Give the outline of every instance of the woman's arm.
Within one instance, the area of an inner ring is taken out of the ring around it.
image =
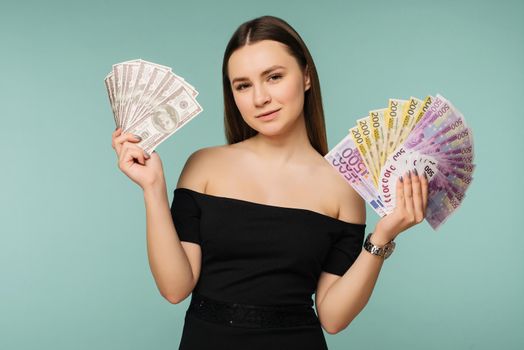
[[[172,303],[178,303],[184,300],[191,294],[197,283],[200,275],[202,254],[200,245],[192,242],[181,241],[174,225],[172,214],[169,206],[165,182],[163,177],[161,181],[157,181],[158,185],[144,187],[144,198],[146,207],[147,239],[149,263],[158,288],[163,296]],[[182,170],[177,183],[177,187],[189,188],[199,192],[204,192],[207,185],[207,175],[213,172],[208,169],[208,163],[212,167],[216,165],[209,161],[217,158],[213,146],[194,151],[187,160]]]
[[[200,248],[193,243],[185,242],[186,246],[182,246],[174,225],[168,201],[165,179],[161,159],[156,151],[150,155],[143,151],[137,144],[141,139],[135,135],[123,133],[121,128],[117,128],[112,134],[112,140],[111,144],[118,157],[118,167],[128,177],[142,188],[144,196],[146,211],[147,248],[150,267],[161,295],[171,302],[176,303],[186,298],[196,285],[200,269]],[[194,165],[199,157],[194,154],[188,159],[179,179],[179,184],[198,187],[202,181],[198,174],[203,172]],[[194,152],[198,155],[202,152]]]
[[[381,257],[371,254],[362,248],[361,252],[355,261],[343,276],[329,275],[325,281],[334,279],[327,291],[323,299],[318,303],[317,308],[318,315],[324,329],[331,334],[335,334],[345,329],[360,312],[365,306],[369,300],[379,275],[384,259]],[[380,231],[374,231],[371,240],[372,243],[380,246],[385,244],[390,241],[380,238]]]
[[[317,307],[318,314],[324,329],[330,333],[335,334],[346,328],[365,306],[369,300],[379,275],[384,259],[368,252],[363,248],[355,261],[342,277],[330,274],[322,277],[331,281],[330,286],[325,288],[324,296],[320,298]],[[426,178],[417,174],[408,173],[397,181],[397,201],[395,210],[390,214],[382,218],[377,224],[370,241],[375,245],[382,246],[394,239],[402,232],[408,228],[423,221],[427,205],[427,192],[428,182]]]
[[[183,248],[175,229],[172,218],[169,205],[165,181],[160,185],[144,188],[144,197],[146,212],[146,223],[147,249],[150,268],[161,295],[172,303],[177,303],[186,298],[191,292],[195,285],[195,281],[189,260]]]

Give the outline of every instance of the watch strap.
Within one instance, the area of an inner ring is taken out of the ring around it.
[[[364,245],[364,249],[374,255],[380,256],[384,258],[384,260],[388,258],[391,255],[395,248],[396,243],[392,240],[384,245],[385,246],[378,246],[372,243],[370,240],[372,233],[369,233],[365,240]]]

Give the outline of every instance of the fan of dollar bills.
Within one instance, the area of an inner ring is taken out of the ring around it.
[[[426,213],[426,219],[433,229],[437,229],[461,204],[465,196],[465,192],[472,180],[474,151],[472,133],[463,116],[451,103],[438,93],[436,97],[428,96],[423,100],[413,97],[408,100],[390,99],[387,108],[372,110],[368,116],[357,120],[357,125],[349,129],[349,134],[336,145],[325,157],[329,162],[362,197],[381,216],[391,213],[395,206],[397,178],[409,170],[416,169],[419,174],[425,173],[429,181],[428,188],[428,203]]]
[[[112,71],[105,77],[105,83],[114,117],[116,126],[121,127],[123,132],[139,135],[142,139],[137,145],[149,154],[160,144],[203,110],[195,98],[198,94],[194,87],[172,72],[171,68],[142,60],[138,59],[120,63],[113,65]]]

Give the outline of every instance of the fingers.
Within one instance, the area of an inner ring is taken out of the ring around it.
[[[112,148],[116,150],[115,145],[115,138],[121,135],[122,130],[119,126],[112,134],[112,142],[111,144]]]
[[[408,219],[413,218],[414,216],[413,194],[412,183],[412,172],[408,170],[406,174],[403,179],[404,187],[403,189],[404,191],[405,206]]]
[[[151,158],[145,154],[147,153],[136,145],[129,142],[125,141],[121,148],[121,151],[119,155],[119,166],[122,168],[131,166],[134,162],[135,158],[141,165],[145,165],[145,160]]]
[[[413,198],[414,217],[416,224],[422,221],[424,217],[423,208],[423,201],[421,184],[421,180],[415,168],[411,178],[412,182]]]
[[[421,181],[421,186],[423,210],[423,216],[425,217],[428,199],[428,180],[426,175],[425,173],[420,177]]]
[[[428,186],[429,180],[424,174],[418,175],[416,167],[411,171],[409,170],[398,178],[396,186],[396,207],[389,223],[392,228],[391,230],[399,233],[410,227],[423,221],[425,217],[428,199]]]
[[[405,208],[404,189],[403,176],[401,176],[397,179],[396,188],[396,208],[402,212],[406,209]]]
[[[120,154],[122,145],[125,141],[134,142],[139,142],[142,140],[141,139],[138,135],[134,135],[130,133],[123,133],[122,135],[122,131],[119,127],[119,129],[115,130],[112,135],[112,148],[117,152],[115,153]]]
[[[135,158],[140,164],[145,165],[145,161],[151,157],[141,148],[134,143],[141,142],[141,138],[137,135],[129,133],[122,133],[122,128],[118,127],[112,134],[112,147],[116,152],[118,156],[118,164],[121,169],[131,166],[134,162]]]

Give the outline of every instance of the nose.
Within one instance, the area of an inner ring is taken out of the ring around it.
[[[263,106],[271,101],[271,97],[269,93],[263,84],[257,86],[254,86],[253,92],[254,96],[253,97],[255,106],[259,107]]]

